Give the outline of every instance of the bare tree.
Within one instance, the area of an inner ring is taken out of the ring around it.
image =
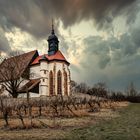
[[[126,89],[127,96],[129,96],[133,97],[137,95],[137,91],[135,87],[133,82],[131,82],[127,88],[127,91]]]
[[[77,84],[75,87],[75,92],[80,93],[86,93],[88,89],[88,87],[86,83],[79,83],[81,84]]]
[[[76,88],[77,84],[75,81],[71,80],[71,93],[75,93],[76,92]]]
[[[21,55],[18,55],[20,54],[16,52],[16,53],[12,53],[12,57],[11,55],[9,58],[4,59],[2,63],[0,65],[0,83],[10,95],[12,95],[13,98],[17,98],[17,97],[19,93],[19,88],[24,81],[29,79],[29,69],[28,65],[29,65],[32,59],[35,54],[34,50],[33,52],[26,53]],[[14,56],[15,54],[17,55],[15,56]]]
[[[87,94],[92,95],[99,97],[103,97],[106,98],[108,93],[106,84],[104,83],[99,83],[95,84],[92,88],[88,89]]]
[[[8,116],[9,114],[11,109],[9,105],[9,103],[6,97],[1,97],[0,95],[0,110],[2,114],[2,118],[4,119],[6,128],[8,125],[9,127]]]

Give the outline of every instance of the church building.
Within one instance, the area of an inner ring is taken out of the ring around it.
[[[6,59],[1,65],[2,68],[5,62],[6,63],[5,61],[10,61],[15,58],[17,63],[17,61],[21,61],[22,63],[23,64],[19,63],[18,69],[20,68],[20,71],[16,70],[15,69],[15,73],[20,73],[18,74],[13,74],[19,76],[19,75],[23,77],[24,72],[28,70],[29,76],[28,80],[25,80],[21,85],[18,90],[18,92],[22,94],[19,95],[24,95],[25,92],[26,94],[27,89],[31,96],[46,96],[61,95],[59,94],[65,95],[69,95],[70,93],[70,80],[71,82],[70,71],[69,66],[70,64],[59,49],[59,42],[58,38],[55,34],[54,29],[52,24],[52,29],[51,34],[48,38],[48,52],[47,54],[39,55],[38,51],[37,50],[26,53],[21,55]],[[2,79],[0,76],[0,80],[3,81]]]

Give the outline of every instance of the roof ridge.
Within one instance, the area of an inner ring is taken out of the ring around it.
[[[66,58],[60,50],[58,50],[64,58],[67,62],[67,59]]]
[[[69,64],[69,63],[66,59],[63,54],[59,49],[55,54],[50,56],[47,54],[40,55],[30,64],[32,65],[39,64],[39,62],[42,56],[45,55],[45,56],[48,60],[48,62],[56,60],[57,61],[64,61]]]
[[[36,50],[35,50],[28,52],[24,52],[24,53],[17,55],[11,57],[14,57],[24,55],[35,52],[39,52]]]

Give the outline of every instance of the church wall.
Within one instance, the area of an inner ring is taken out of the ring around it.
[[[67,81],[67,85],[68,85],[68,96],[70,94],[70,81],[71,81],[70,77],[72,76],[70,74],[69,66],[65,64],[63,65],[63,73],[66,72],[67,73],[67,79],[68,81]],[[65,88],[63,83],[63,87]],[[63,75],[65,75],[63,74]],[[63,78],[64,79],[64,78]]]
[[[62,75],[62,95],[66,94],[64,92],[64,70],[67,74],[68,78],[68,96],[70,92],[70,77],[68,65],[67,65],[63,62],[51,62],[53,63],[49,63],[49,70],[48,71],[50,72],[52,70],[54,77],[54,87],[55,95],[57,95],[57,74],[59,70],[61,71]],[[48,81],[49,83],[49,80]]]
[[[59,70],[61,71],[62,75],[62,95],[66,94],[64,93],[65,89],[64,84],[64,72],[68,73],[67,74],[68,82],[68,96],[70,92],[70,73],[68,65],[64,62],[52,61],[54,62],[49,63],[46,61],[40,61],[40,64],[36,65],[30,67],[30,79],[35,79],[40,78],[39,92],[39,96],[43,96],[41,95],[47,96],[45,95],[49,96],[49,74],[51,70],[53,73],[53,82],[54,80],[53,86],[54,90],[54,94],[57,95],[57,74]]]
[[[33,66],[30,68],[31,78],[31,79],[35,79],[40,78],[39,90],[39,94],[40,96],[45,95],[49,96],[48,95],[48,63],[45,61],[41,61],[39,65]]]
[[[41,61],[40,64],[40,75],[41,79],[40,86],[40,95],[47,95],[48,96],[49,95],[48,90],[48,63],[45,61]]]
[[[56,77],[56,63],[54,62],[50,63],[49,62],[48,71],[49,74],[52,70],[53,74],[53,83],[54,81],[53,86],[54,94],[57,95],[56,88],[56,83],[55,85]],[[49,92],[49,88],[51,87],[48,87],[48,94]],[[49,83],[49,79],[48,79],[48,83]],[[47,77],[49,78],[49,76]],[[48,85],[49,85],[49,84],[48,84]]]
[[[61,73],[63,73],[62,69],[63,71],[62,67],[63,63],[59,62],[51,62],[53,63],[49,63],[49,72],[52,71],[53,72],[54,80],[54,94],[57,95],[57,74],[60,69]],[[63,84],[63,74],[62,76],[62,86]],[[64,91],[63,92],[63,87],[62,90],[62,95]]]
[[[58,87],[57,82],[57,76],[59,69],[61,71],[62,75],[62,95],[64,95],[64,90],[63,85],[64,81],[63,74],[63,63],[60,62],[56,63],[56,81],[55,79],[56,90],[55,88],[57,94],[57,85]]]
[[[35,79],[40,78],[40,63],[39,65],[31,66],[30,69],[30,79]]]

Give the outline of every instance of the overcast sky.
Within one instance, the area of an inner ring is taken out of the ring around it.
[[[137,88],[140,89],[140,0],[0,0],[0,50],[3,54],[8,53],[12,50],[18,50],[27,52],[36,49],[38,50],[40,54],[47,53],[48,46],[47,41],[47,37],[49,36],[51,28],[51,20],[53,17],[55,30],[60,42],[60,49],[71,64],[71,71],[72,79],[78,82],[86,82],[89,86],[99,82],[106,82],[111,89],[119,90],[123,90],[130,82],[134,82]]]

